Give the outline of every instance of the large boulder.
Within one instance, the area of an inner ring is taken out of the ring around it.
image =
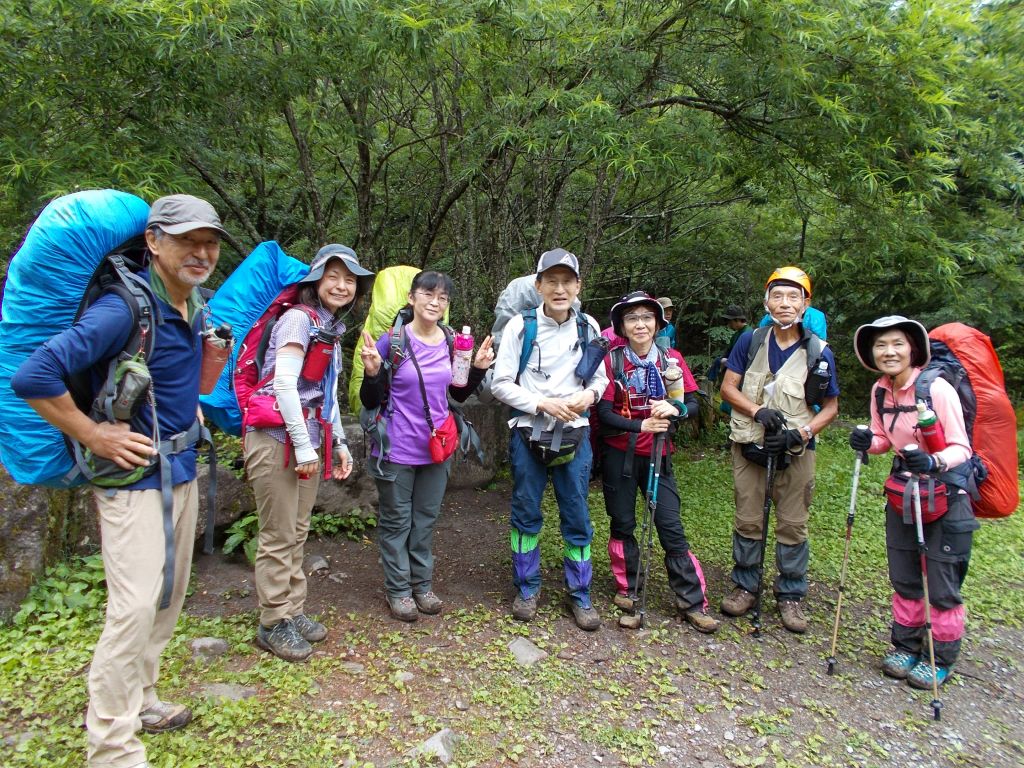
[[[0,470],[0,621],[5,621],[17,611],[33,582],[61,551],[64,527],[71,498],[75,495],[75,491],[59,491],[33,486],[26,486],[15,483],[5,470]]]
[[[468,488],[483,488],[493,481],[497,468],[507,462],[508,444],[507,407],[497,401],[481,402],[474,394],[463,404],[462,409],[466,420],[471,423],[479,436],[484,454],[484,462],[482,467],[473,456],[463,460],[457,456],[449,478],[448,487],[461,489]]]
[[[218,464],[217,468],[216,507],[214,519],[216,529],[223,529],[231,525],[234,521],[256,509],[255,499],[250,485],[242,480],[230,469]],[[204,464],[198,467],[197,474],[199,498],[199,512],[196,529],[196,541],[201,540],[206,530],[208,501],[209,466]]]

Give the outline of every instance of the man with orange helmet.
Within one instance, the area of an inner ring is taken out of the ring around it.
[[[764,304],[773,324],[741,336],[729,356],[720,394],[732,407],[730,431],[736,506],[733,540],[733,590],[721,603],[723,614],[744,616],[758,601],[766,531],[767,487],[776,510],[776,560],[779,573],[773,586],[783,625],[792,632],[802,633],[809,627],[799,602],[806,595],[809,548],[807,525],[814,486],[815,438],[837,415],[839,390],[834,356],[824,341],[804,327],[802,320],[811,298],[811,278],[799,267],[787,266],[775,270],[766,282]],[[775,462],[774,482],[768,487],[767,464],[769,455]]]

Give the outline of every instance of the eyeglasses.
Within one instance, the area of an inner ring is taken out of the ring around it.
[[[646,313],[644,314],[631,314],[623,316],[623,321],[630,324],[645,324],[653,322],[656,316],[651,313]]]
[[[447,306],[450,301],[450,297],[446,295],[439,295],[421,291],[416,291],[417,295],[423,299],[428,303],[436,301],[441,306]]]

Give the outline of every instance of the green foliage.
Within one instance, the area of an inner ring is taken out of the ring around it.
[[[323,512],[311,514],[310,533],[315,536],[328,537],[343,535],[350,540],[357,541],[363,538],[368,530],[376,524],[376,519],[372,515],[364,517],[357,508],[345,515]],[[257,513],[251,513],[236,520],[226,531],[227,536],[222,548],[223,554],[230,554],[240,547],[250,565],[255,563],[258,546],[259,520]]]
[[[815,299],[840,341],[880,310],[898,309],[933,324],[956,317],[987,329],[1010,360],[1019,359],[1024,289],[1021,227],[1024,66],[1019,2],[867,4],[847,0],[711,4],[515,2],[398,2],[222,0],[211,3],[0,0],[5,26],[0,42],[0,117],[8,127],[0,141],[0,240],[13,248],[38,209],[52,196],[84,187],[115,186],[150,197],[172,190],[211,196],[226,217],[232,236],[218,268],[220,278],[260,239],[275,239],[303,258],[328,239],[352,243],[372,268],[405,262],[447,270],[457,282],[455,321],[487,326],[496,295],[512,276],[528,272],[537,253],[557,242],[572,247],[583,259],[588,307],[600,317],[616,297],[639,286],[675,297],[689,355],[714,355],[709,336],[725,303],[756,304],[765,275],[781,262],[801,262],[815,277]],[[1007,367],[1014,390],[1022,388],[1021,371]]]

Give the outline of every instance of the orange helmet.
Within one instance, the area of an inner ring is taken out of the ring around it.
[[[807,298],[810,298],[812,294],[811,282],[809,276],[800,268],[793,266],[784,266],[776,269],[770,276],[766,282],[765,289],[767,291],[773,282],[782,281],[795,284],[802,288]]]

